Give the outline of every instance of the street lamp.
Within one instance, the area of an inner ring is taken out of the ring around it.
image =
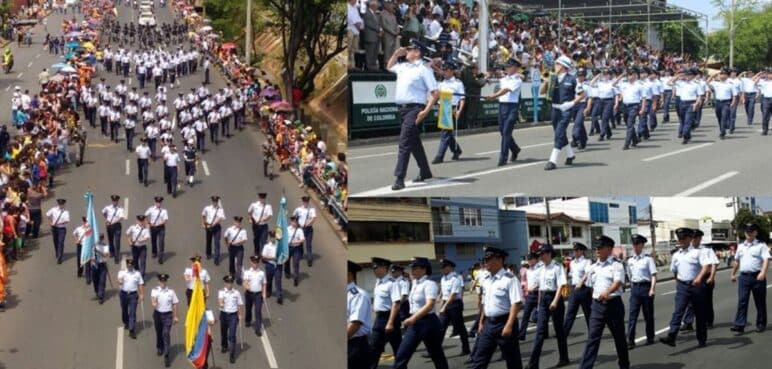
[[[730,15],[729,40],[729,67],[732,68],[734,67],[734,40],[736,32],[737,27],[742,24],[749,19],[746,17],[741,18],[737,25],[734,20],[735,16],[736,0],[732,0],[731,4]]]

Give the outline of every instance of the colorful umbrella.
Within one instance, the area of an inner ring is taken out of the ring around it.
[[[51,66],[52,71],[53,70],[58,70],[69,66],[69,64],[63,63],[57,63]]]
[[[77,41],[71,41],[65,44],[66,49],[67,48],[75,48],[79,46],[81,44]]]
[[[205,26],[201,27],[198,31],[201,33],[202,32],[208,32],[212,30],[212,27],[210,26]]]
[[[77,71],[76,69],[69,65],[60,69],[59,69],[58,73],[66,73],[64,74],[76,73]]]
[[[279,91],[273,88],[265,88],[260,92],[259,97],[268,97],[277,96],[279,95]]]
[[[292,105],[290,104],[286,101],[279,101],[271,104],[270,106],[273,110],[278,112],[281,111],[289,112],[293,111]]]
[[[227,43],[222,44],[221,48],[225,50],[235,49],[236,47],[236,45],[235,44],[231,42],[227,42]]]
[[[69,38],[73,38],[82,36],[83,34],[83,32],[78,31],[75,31],[65,34],[65,37]]]

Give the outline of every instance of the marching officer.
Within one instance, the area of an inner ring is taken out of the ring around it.
[[[756,322],[757,332],[763,332],[766,328],[767,322],[766,299],[766,276],[770,255],[767,245],[756,238],[760,229],[757,223],[749,223],[745,225],[745,241],[738,245],[732,270],[731,280],[735,283],[738,279],[737,275],[738,269],[740,273],[738,288],[738,305],[734,325],[730,330],[743,334],[747,319],[748,300],[752,292],[757,312]]]
[[[628,338],[628,348],[631,349],[635,347],[636,327],[639,311],[642,307],[646,328],[646,332],[647,344],[654,344],[655,329],[654,324],[654,301],[656,290],[656,280],[657,268],[654,260],[649,254],[643,254],[643,247],[648,240],[642,235],[637,234],[632,237],[634,255],[628,259],[627,264],[629,272],[631,285],[631,289],[627,336]]]
[[[539,271],[536,277],[538,282],[539,295],[537,329],[527,369],[538,369],[543,344],[548,328],[549,318],[553,320],[556,338],[558,343],[559,359],[557,367],[567,366],[570,362],[568,356],[566,335],[563,329],[565,312],[564,303],[560,290],[567,283],[564,269],[561,265],[553,260],[555,253],[553,246],[545,243],[540,248],[538,252],[544,265]]]
[[[468,338],[468,334],[463,319],[463,282],[462,277],[455,272],[456,264],[452,261],[444,258],[440,263],[442,269],[443,275],[441,279],[441,292],[442,304],[440,310],[440,320],[442,328],[443,338],[448,327],[451,323],[455,332],[458,332],[462,346],[462,351],[461,356],[467,356],[470,352]]]
[[[208,272],[201,263],[202,258],[199,254],[194,256],[190,258],[191,263],[197,261],[200,263],[201,267],[199,271],[199,278],[203,286],[203,290],[205,299],[210,295],[210,291],[209,286],[211,278]],[[190,305],[190,301],[192,296],[192,292],[194,285],[195,279],[193,275],[193,271],[192,267],[187,267],[184,271],[183,276],[186,286],[186,290],[185,294],[186,296],[188,305]]]
[[[485,249],[484,262],[490,274],[483,282],[483,294],[482,313],[479,320],[478,337],[472,357],[472,369],[482,369],[487,368],[497,346],[501,349],[507,369],[517,369],[522,368],[519,346],[516,337],[518,330],[517,316],[522,299],[520,282],[515,275],[505,270],[503,266],[509,253],[497,248],[489,247]],[[527,316],[523,319],[527,321]]]
[[[623,265],[611,255],[614,245],[614,240],[607,236],[603,235],[596,238],[594,246],[596,252],[597,260],[590,268],[588,272],[588,282],[593,289],[590,324],[587,341],[579,368],[584,369],[591,369],[596,361],[604,328],[608,325],[614,341],[620,369],[630,369],[630,364],[627,347],[625,343],[624,318],[624,305],[621,297],[625,274]]]
[[[719,138],[724,139],[727,129],[733,134],[734,128],[730,123],[730,111],[736,107],[737,102],[736,89],[732,83],[727,80],[729,71],[725,68],[722,68],[719,74],[719,78],[714,80],[715,76],[708,79],[708,85],[713,92],[715,104],[715,110],[720,132]]]
[[[147,138],[143,136],[140,140],[140,143],[135,150],[137,156],[138,174],[138,181],[148,188],[149,182],[149,161],[151,154],[151,150],[147,143]]]
[[[526,272],[526,291],[525,302],[523,308],[523,318],[519,330],[519,341],[525,341],[529,322],[531,317],[538,306],[538,283],[539,269],[542,265],[538,263],[538,256],[534,251],[527,254],[527,262],[529,266]]]
[[[235,363],[236,341],[238,324],[242,317],[244,304],[241,293],[233,288],[234,277],[231,275],[226,275],[223,279],[225,286],[218,292],[218,302],[220,310],[221,334],[221,352],[224,353],[230,351],[230,363]]]
[[[520,94],[522,83],[522,79],[518,71],[521,66],[520,62],[515,59],[509,59],[505,67],[506,75],[500,79],[500,89],[494,94],[486,97],[486,100],[492,100],[498,98],[499,102],[499,114],[498,118],[499,128],[499,132],[501,136],[500,150],[498,162],[498,166],[502,166],[506,164],[508,154],[510,154],[510,162],[516,161],[518,155],[521,150],[512,136],[512,133],[517,120]]]
[[[86,274],[86,280],[89,284],[91,280],[90,278],[91,276],[88,270],[85,269],[89,266],[81,263],[82,243],[85,238],[91,235],[92,231],[86,217],[84,215],[82,218],[82,224],[74,229],[73,234],[76,241],[76,267],[77,277],[81,278],[85,270]]]
[[[262,256],[261,249],[266,242],[268,233],[268,223],[273,216],[272,207],[271,205],[266,203],[267,194],[263,192],[258,194],[258,200],[251,204],[248,208],[247,212],[250,217],[250,222],[253,233],[254,254]]]
[[[391,345],[393,353],[397,352],[402,340],[400,322],[398,317],[402,298],[400,284],[390,275],[389,270],[391,264],[390,260],[377,257],[372,257],[372,263],[373,273],[377,279],[373,291],[373,308],[375,316],[370,337],[370,342],[372,349],[372,359],[371,364],[365,367],[376,369],[387,342]]]
[[[255,333],[258,337],[262,336],[262,305],[267,299],[267,291],[266,287],[267,283],[265,272],[259,268],[260,262],[260,256],[254,255],[249,257],[251,265],[250,268],[244,271],[243,276],[243,286],[245,289],[246,314],[245,319],[245,327],[249,328],[252,324],[252,314],[254,311],[255,321],[254,329]]]
[[[288,259],[284,264],[284,269],[285,277],[289,279],[291,275],[294,281],[294,286],[297,286],[299,282],[300,269],[300,259],[302,258],[304,237],[304,232],[298,227],[298,217],[293,214],[290,218],[290,224],[287,228],[287,232],[289,236],[289,255],[291,260]],[[290,262],[292,263],[292,267],[290,269]]]
[[[575,158],[573,150],[568,143],[568,139],[566,133],[570,118],[570,113],[575,104],[584,97],[585,92],[576,92],[577,81],[575,77],[568,73],[572,67],[572,60],[564,55],[557,59],[554,65],[555,72],[550,83],[554,86],[551,97],[552,105],[552,124],[554,132],[554,145],[549,160],[545,166],[544,170],[552,170],[556,168],[556,163],[560,153],[563,148],[567,149],[566,165],[572,165]],[[543,84],[542,88],[546,93],[547,84]]]
[[[597,101],[593,101],[593,107],[594,115],[598,116],[600,121],[599,130],[600,136],[598,141],[603,141],[611,138],[612,134],[611,126],[613,123],[613,109],[615,97],[615,84],[619,78],[612,78],[611,70],[605,67],[601,72],[594,77],[591,84],[597,97],[596,98]]]
[[[178,323],[177,308],[179,301],[177,295],[173,289],[167,287],[166,283],[169,278],[168,274],[163,273],[158,275],[159,285],[151,291],[151,303],[154,308],[153,318],[156,335],[156,347],[158,356],[163,355],[165,367],[170,367],[170,334],[173,324]]]
[[[571,146],[573,147],[577,147],[581,150],[585,149],[588,137],[584,121],[585,117],[590,111],[592,107],[587,104],[592,104],[589,97],[592,92],[592,88],[586,78],[587,71],[583,68],[579,68],[576,73],[577,82],[576,93],[584,93],[573,108],[573,112],[574,116],[572,120],[573,124]]]
[[[404,180],[411,155],[415,157],[419,170],[419,174],[413,181],[422,182],[432,177],[431,171],[420,136],[420,125],[432,109],[438,98],[438,86],[432,70],[422,63],[423,45],[418,41],[412,40],[411,44],[406,47],[401,47],[396,50],[388,62],[387,69],[397,75],[395,101],[399,109],[402,123],[401,128],[398,157],[394,173],[396,180],[392,187],[394,191],[405,188]],[[397,63],[398,58],[406,56],[406,62]]]
[[[154,197],[155,204],[147,209],[145,215],[149,221],[152,250],[152,257],[154,258],[158,257],[159,264],[163,264],[163,258],[165,242],[165,225],[168,220],[168,214],[167,210],[161,207],[164,199],[160,196]]]
[[[752,80],[758,84],[761,97],[761,108],[760,112],[762,116],[762,135],[766,136],[768,134],[770,117],[772,116],[772,68],[767,68],[767,70],[759,72]]]
[[[145,273],[147,248],[147,242],[150,238],[150,232],[147,226],[146,217],[143,215],[136,215],[137,223],[128,228],[126,233],[131,249],[133,260],[139,268],[140,274],[144,277]]]
[[[120,242],[122,231],[122,221],[126,219],[125,210],[119,204],[120,196],[115,194],[110,196],[113,204],[105,206],[102,210],[102,215],[105,217],[106,231],[111,254],[113,255],[115,264],[118,264],[120,260]]]
[[[712,328],[714,320],[713,297],[713,292],[715,285],[715,278],[719,261],[715,253],[712,248],[702,245],[701,241],[704,234],[700,229],[693,229],[694,237],[692,243],[692,247],[699,249],[710,262],[709,274],[705,276],[706,279],[702,286],[704,290],[705,300],[704,306],[706,310],[706,324],[708,329]],[[681,328],[685,331],[693,330],[694,312],[693,306],[689,305],[684,315],[684,327]]]
[[[693,69],[688,69],[680,72],[670,79],[669,84],[674,86],[678,100],[677,99],[679,124],[678,137],[683,139],[682,144],[687,144],[691,138],[691,132],[694,127],[696,112],[699,106],[699,85],[692,79],[697,75],[697,71]]]
[[[317,216],[315,208],[309,205],[310,197],[308,196],[302,196],[302,205],[295,209],[293,213],[298,219],[298,223],[302,229],[305,239],[305,250],[307,254],[307,265],[311,268],[313,261],[312,249],[313,233],[313,224]]]
[[[696,320],[696,334],[699,347],[706,347],[707,333],[704,304],[704,294],[701,285],[709,272],[709,261],[705,258],[701,251],[692,247],[693,230],[681,227],[675,230],[680,248],[672,256],[670,270],[675,274],[677,286],[675,298],[675,306],[667,338],[660,338],[660,342],[675,347],[675,340],[680,328],[682,319],[688,304],[691,303],[695,310]]]
[[[571,291],[568,300],[568,304],[564,324],[564,331],[567,338],[569,336],[575,319],[580,306],[589,330],[589,321],[591,313],[592,292],[591,288],[587,286],[587,272],[592,263],[589,259],[585,258],[584,252],[588,250],[587,246],[580,242],[573,242],[574,258],[571,260],[569,272],[571,277]]]
[[[453,93],[451,104],[451,118],[453,122],[454,129],[458,129],[457,123],[463,113],[465,102],[464,94],[465,96],[464,86],[462,82],[455,78],[455,64],[445,61],[441,66],[441,73],[443,76],[443,81],[439,83],[438,88],[442,91],[447,91]],[[443,129],[441,132],[440,142],[437,154],[431,164],[436,164],[443,163],[445,152],[449,147],[453,155],[451,160],[458,160],[462,152],[460,146],[455,139],[453,129]]]
[[[398,317],[399,326],[402,326],[401,322],[405,319],[410,315],[409,311],[409,307],[408,298],[411,287],[410,282],[408,278],[404,276],[404,267],[396,264],[392,264],[390,270],[392,276],[398,284],[401,299]]]
[[[625,115],[626,135],[623,150],[628,150],[631,146],[635,147],[639,142],[641,137],[649,135],[648,128],[645,124],[641,124],[636,134],[636,117],[643,117],[645,113],[646,99],[646,94],[643,85],[638,81],[639,73],[638,69],[634,68],[630,68],[627,72],[627,81],[618,84],[620,92],[619,96],[615,105],[615,111],[620,103],[624,105]]]
[[[54,246],[55,256],[58,264],[61,264],[63,260],[63,253],[66,234],[66,227],[70,220],[70,216],[69,211],[64,208],[67,200],[60,198],[56,200],[57,206],[50,209],[46,212],[46,216],[48,219],[51,230]]]
[[[371,328],[371,319],[370,300],[369,296],[365,290],[357,286],[355,282],[356,273],[362,270],[360,266],[349,260],[347,270],[347,333],[348,369],[359,369],[369,367],[371,360],[370,347],[367,338]]]
[[[122,321],[124,325],[124,329],[129,330],[131,339],[136,339],[136,311],[138,302],[143,304],[144,288],[144,281],[140,272],[134,269],[134,260],[127,258],[126,263],[127,270],[119,270],[117,277],[117,282],[120,289],[119,295],[122,314]]]
[[[407,369],[407,365],[419,344],[423,342],[433,362],[436,369],[448,369],[448,364],[442,348],[442,334],[441,323],[434,311],[435,302],[438,296],[438,285],[427,277],[431,274],[431,265],[428,259],[423,257],[415,257],[410,265],[414,282],[409,296],[410,310],[410,316],[403,321],[406,331],[395,357],[393,369]]]
[[[100,305],[103,304],[104,300],[105,286],[107,275],[109,273],[106,262],[110,255],[110,250],[108,245],[104,241],[104,235],[100,233],[99,241],[94,248],[94,252],[91,259],[92,268],[91,271],[91,276],[95,293]]]
[[[233,216],[234,224],[226,230],[223,236],[228,245],[229,263],[229,273],[235,276],[237,284],[241,284],[242,282],[243,265],[244,249],[243,245],[247,240],[247,234],[246,230],[242,228],[241,223],[244,217],[238,216]]]
[[[206,248],[206,256],[207,260],[212,259],[212,245],[214,242],[214,261],[215,265],[219,265],[220,259],[220,251],[221,223],[225,218],[224,210],[220,205],[220,196],[212,196],[211,201],[212,203],[204,208],[201,216],[202,222],[202,226],[205,230]]]
[[[276,262],[276,254],[275,231],[272,230],[268,232],[268,240],[263,247],[261,256],[262,258],[266,273],[267,285],[267,297],[271,297],[272,295],[274,284],[275,284],[277,295],[277,303],[281,305],[283,301],[283,292],[281,283],[283,271],[283,264]]]

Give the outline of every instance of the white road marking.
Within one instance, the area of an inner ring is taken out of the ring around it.
[[[130,173],[130,159],[126,159],[125,172],[126,175],[128,176]]]
[[[358,156],[347,159],[349,160],[355,160],[368,158],[386,156],[393,155],[397,152],[388,152],[384,153],[374,154]]]
[[[665,327],[665,328],[659,330],[655,332],[655,336],[663,333],[669,330],[669,327]],[[635,339],[635,342],[638,343],[643,341],[647,339],[648,338],[644,335]]]
[[[705,143],[698,145],[678,150],[671,152],[650,157],[642,159],[643,162],[646,162],[656,160],[674,155],[706,147],[711,145],[714,143],[710,142],[709,143]]]
[[[740,173],[736,171],[731,171],[693,187],[672,196],[677,197],[682,197],[689,196],[693,194],[703,190],[713,185],[730,178]]]
[[[768,288],[772,287],[772,284],[770,284],[765,287]]]
[[[23,72],[22,72],[18,74],[17,77],[17,78],[21,78],[23,76]]]
[[[40,54],[38,54],[37,53],[36,58],[38,58],[42,55]]]
[[[129,78],[128,83],[128,85],[131,85],[132,84],[132,80],[133,79]]]
[[[5,89],[5,91],[8,91],[11,87],[9,84]]]
[[[124,199],[124,214],[128,216],[129,213],[130,215],[129,208],[129,199],[130,198],[126,197]]]
[[[115,368],[118,369],[123,369],[123,344],[124,330],[123,326],[118,326],[117,329],[116,355]]]
[[[261,339],[267,358],[269,365],[270,368],[278,368],[277,362],[275,356],[268,338],[268,335],[264,333],[261,337]]]
[[[28,68],[32,66],[33,62],[32,61],[28,63]]]
[[[537,144],[522,146],[521,149],[525,149],[550,145],[554,145],[553,144],[552,142],[548,142],[544,143]],[[499,150],[494,150],[490,151],[482,152],[474,154],[475,155],[485,155],[493,153],[498,153],[501,151]]]
[[[671,291],[661,294],[662,296],[667,295],[673,294],[677,292],[678,291],[675,290]]]
[[[204,170],[204,172],[206,176],[210,176],[210,173],[207,162],[202,160],[201,162]]]
[[[511,166],[506,166],[475,172],[460,176],[439,180],[430,184],[416,184],[411,181],[406,182],[406,188],[398,191],[391,190],[391,186],[386,186],[363,192],[351,195],[357,197],[379,196],[384,194],[395,195],[399,195],[408,192],[433,189],[452,186],[466,185],[470,183],[458,182],[455,181],[471,178],[476,178],[491,174],[538,165],[544,164],[548,161],[538,161],[535,162]]]

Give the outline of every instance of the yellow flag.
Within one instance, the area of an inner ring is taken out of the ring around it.
[[[439,101],[438,118],[437,120],[438,128],[446,130],[454,130],[453,121],[453,110],[452,108],[453,92],[449,90],[440,90]]]

